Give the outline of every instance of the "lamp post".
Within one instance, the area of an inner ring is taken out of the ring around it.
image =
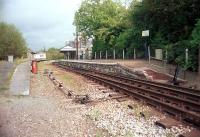
[[[78,61],[78,32],[76,32],[76,58]]]

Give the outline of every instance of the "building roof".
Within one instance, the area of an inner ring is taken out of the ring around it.
[[[68,51],[76,51],[76,48],[74,48],[70,46],[66,46],[60,49],[61,52]]]

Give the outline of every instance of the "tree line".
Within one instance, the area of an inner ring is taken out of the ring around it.
[[[53,48],[49,48],[46,52],[47,58],[47,60],[53,60],[64,59],[64,54],[62,53],[60,53],[60,49],[59,49],[52,47]]]
[[[198,64],[198,51],[200,40],[200,0],[168,0],[170,1],[162,0],[134,0],[130,3],[128,7],[123,5],[125,4],[119,0],[84,0],[81,5],[78,11],[75,13],[74,24],[76,27],[77,31],[88,38],[93,38],[93,52],[102,52],[103,56],[105,56],[105,51],[111,54],[114,49],[116,53],[116,57],[120,58],[122,55],[122,50],[125,50],[125,56],[128,58],[133,58],[135,48],[137,52],[137,57],[141,58],[144,57],[144,43],[147,42],[150,46],[153,54],[154,49],[158,48],[163,49],[164,53],[168,53],[168,57],[167,59],[169,63],[177,63],[186,69],[189,69],[194,71],[197,70]],[[150,34],[148,38],[144,38],[141,34],[143,30],[149,30]],[[184,52],[186,48],[189,50],[189,59],[187,63],[185,61],[185,57]]]
[[[21,32],[13,25],[2,22],[0,22],[0,60],[8,59],[7,58],[8,55],[12,55],[16,58],[18,58],[25,57],[27,52],[27,47],[25,39],[23,37]]]

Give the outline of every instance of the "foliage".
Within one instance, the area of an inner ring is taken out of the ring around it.
[[[192,39],[191,37],[191,43],[193,48],[198,48],[200,45],[200,19],[199,19],[194,29],[193,30],[192,34],[191,35]]]
[[[64,59],[64,54],[59,52],[61,51],[60,50],[55,48],[49,48],[47,52],[46,51],[47,59],[47,60],[51,60]]]
[[[179,64],[186,69],[197,70],[197,56],[198,58],[197,48],[199,48],[200,38],[200,21],[197,20],[200,19],[200,0],[194,0],[191,1],[187,0],[168,0],[170,1],[162,0],[132,0],[132,1],[128,8],[125,8],[121,2],[114,0],[84,0],[81,5],[80,9],[76,12],[74,22],[78,32],[85,33],[87,37],[93,37],[93,52],[99,52],[101,51],[105,53],[105,50],[109,51],[112,55],[112,50],[115,49],[116,51],[116,57],[121,57],[123,48],[125,51],[126,57],[132,58],[134,49],[136,49],[137,53],[137,57],[144,57],[144,43],[147,42],[151,47],[152,52],[155,48],[160,48],[165,51],[167,50],[169,54],[168,58],[170,63]],[[150,36],[147,38],[142,37],[141,34],[143,30],[150,30]],[[189,48],[189,61],[187,65],[185,59],[185,48]]]
[[[93,44],[94,46],[93,50],[93,54],[95,51],[99,53],[101,50],[104,54],[106,50],[110,50],[116,48],[116,43],[117,39],[122,32],[126,29],[126,25],[124,25],[125,20],[126,22],[125,14],[127,13],[125,7],[124,7],[118,2],[114,2],[111,0],[84,0],[81,5],[80,9],[76,12],[74,21],[74,25],[76,26],[78,32],[80,32],[86,34],[88,38],[91,37],[95,40]]]
[[[77,31],[80,32],[84,32],[87,36],[92,37],[90,36],[95,36],[95,38],[100,37],[107,34],[107,31],[111,28],[117,26],[121,21],[124,14],[123,10],[125,9],[118,3],[114,2],[111,0],[84,0],[81,5],[80,9],[76,12],[75,17],[74,23],[77,28]]]
[[[9,55],[14,55],[15,58],[19,57],[26,56],[27,49],[25,40],[24,39],[22,35],[19,31],[14,25],[10,25],[2,22],[0,22],[0,59],[4,59]]]

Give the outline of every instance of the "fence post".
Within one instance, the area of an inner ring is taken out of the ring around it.
[[[200,45],[199,47],[199,55],[198,62],[199,66],[198,71],[200,77]]]
[[[148,47],[148,52],[149,64],[150,62],[151,57],[150,48],[150,44]]]
[[[113,59],[115,59],[115,48],[113,51]]]
[[[96,51],[95,53],[95,60],[96,58]]]
[[[100,52],[100,60],[101,58],[101,50]]]
[[[67,58],[69,61],[69,50],[67,53]]]
[[[106,51],[106,60],[107,58],[107,49]]]
[[[165,71],[167,74],[167,65],[168,55],[168,51],[166,49],[165,56],[165,60],[164,65]]]
[[[188,64],[188,48],[186,48],[185,51],[185,63]]]
[[[123,50],[123,61],[125,57],[124,49]]]
[[[136,51],[134,47],[134,59],[136,59]]]

